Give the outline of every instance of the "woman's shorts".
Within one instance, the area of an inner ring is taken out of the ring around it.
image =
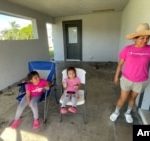
[[[134,82],[129,80],[123,76],[121,76],[120,81],[120,86],[122,90],[127,91],[131,91],[135,92],[139,94],[142,93],[148,84],[148,81],[138,82]]]

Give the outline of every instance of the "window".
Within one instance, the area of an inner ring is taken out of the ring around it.
[[[69,44],[76,43],[78,43],[77,38],[78,37],[77,34],[77,27],[69,27],[68,30],[68,32]]]
[[[1,22],[0,31],[0,40],[27,40],[36,39],[38,38],[36,24],[35,20],[33,19],[20,16],[13,15],[12,17],[12,15],[0,13],[0,24]]]
[[[54,49],[53,42],[52,29],[52,24],[50,23],[46,23],[47,34],[48,40],[49,50],[50,58],[53,59],[54,59]]]

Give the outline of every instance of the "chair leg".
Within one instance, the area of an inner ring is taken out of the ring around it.
[[[46,123],[46,117],[47,119],[46,115],[47,105],[47,97],[44,102],[44,123]]]
[[[84,124],[87,124],[88,121],[87,120],[86,106],[86,103],[85,102],[83,109],[84,107],[83,112],[83,118]]]
[[[57,91],[55,86],[54,89],[54,94],[56,103],[59,104],[59,102],[56,91]]]
[[[64,121],[63,120],[62,114],[60,112],[60,122]]]
[[[49,108],[50,96],[47,98],[45,98],[44,107],[44,123],[48,122],[47,121],[48,110]]]

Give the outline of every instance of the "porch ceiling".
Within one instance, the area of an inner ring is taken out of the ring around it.
[[[129,0],[7,0],[9,1],[26,7],[39,11],[43,13],[45,13],[53,17],[67,16],[83,14],[87,14],[95,12],[100,12],[104,10],[104,11],[111,10],[122,10],[124,6],[125,6],[128,1]]]

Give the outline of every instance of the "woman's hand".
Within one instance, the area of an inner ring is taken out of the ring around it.
[[[115,85],[118,85],[119,83],[119,78],[118,77],[114,77],[114,80],[113,81]]]
[[[115,85],[118,85],[119,81],[119,77],[124,63],[124,60],[121,59],[118,63],[117,68],[115,73],[114,80],[113,81]]]

